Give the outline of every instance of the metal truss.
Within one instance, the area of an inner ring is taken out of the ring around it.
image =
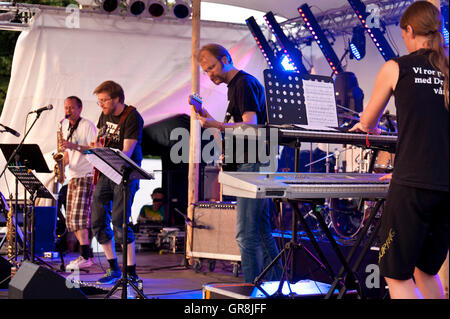
[[[360,22],[350,5],[335,9],[324,11],[312,4],[311,9],[317,12],[317,8],[320,13],[315,15],[316,19],[323,30],[332,37],[346,35],[351,35],[353,27],[360,25]],[[369,0],[364,1],[365,5],[374,4],[378,6],[380,10],[380,18],[385,26],[390,25],[398,24],[398,23],[403,12],[414,0]],[[298,17],[287,20],[280,24],[285,32],[291,40],[298,45],[311,42],[311,33],[304,27],[302,17]],[[449,0],[443,0],[440,5],[448,5]]]

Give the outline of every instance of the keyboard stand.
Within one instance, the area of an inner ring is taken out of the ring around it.
[[[379,199],[376,204],[376,205],[358,237],[356,242],[353,246],[334,281],[331,286],[325,298],[326,299],[330,299],[338,284],[344,283],[341,287],[337,299],[341,299],[347,291],[348,289],[352,287],[351,284],[357,284],[359,297],[362,299],[364,297],[361,291],[360,286],[361,283],[355,278],[355,274],[363,259],[375,238],[379,230],[381,224],[380,221],[377,222],[373,231],[361,251],[355,263],[351,269],[348,268],[360,245],[363,239],[366,235],[385,199]],[[344,274],[347,270],[347,275]]]

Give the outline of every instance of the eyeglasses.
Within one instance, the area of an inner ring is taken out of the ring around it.
[[[209,67],[205,70],[203,72],[204,74],[208,74],[216,67],[218,62],[220,62],[218,59],[213,65]]]
[[[107,98],[109,99],[99,100],[97,102],[98,105],[102,105],[109,101],[110,100],[112,100],[112,98]]]

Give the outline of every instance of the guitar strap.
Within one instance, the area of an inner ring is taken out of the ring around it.
[[[125,120],[130,113],[136,108],[130,105],[125,108],[125,109],[122,113],[118,123],[112,135],[116,135],[115,134],[118,130],[121,125]],[[104,145],[105,147],[108,146],[108,145],[111,140],[109,139],[105,145]]]
[[[125,120],[130,113],[136,108],[130,105],[126,107],[122,113],[118,123],[112,135],[114,135],[118,130],[121,125]],[[99,177],[99,172],[95,167],[94,169],[94,174],[92,184],[95,185],[96,185]],[[110,138],[105,144],[104,147],[107,147],[111,140]]]

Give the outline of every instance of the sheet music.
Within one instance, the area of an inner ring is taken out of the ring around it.
[[[333,83],[302,79],[305,103],[308,122],[307,128],[319,129],[320,128],[326,129],[330,127],[337,127],[338,125],[334,87]]]
[[[95,167],[106,176],[115,183],[119,185],[121,183],[122,177],[120,173],[119,173],[109,165],[96,155],[92,153],[87,153],[86,155],[86,159]]]
[[[147,172],[140,167],[121,151],[117,149],[109,148],[98,148],[94,149],[90,149],[87,153],[87,160],[96,168],[115,183],[119,185],[122,181],[123,170],[123,166],[131,167],[132,169],[128,179],[154,179],[153,174]]]

